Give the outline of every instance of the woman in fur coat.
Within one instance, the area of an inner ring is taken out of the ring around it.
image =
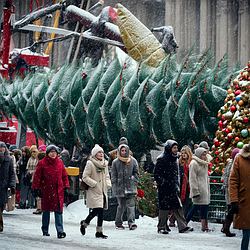
[[[208,166],[209,162],[207,160],[207,150],[201,147],[198,147],[195,151],[194,155],[192,156],[192,160],[189,166],[189,174],[190,196],[191,199],[192,197],[193,207],[186,218],[186,221],[189,222],[196,212],[200,210],[201,211],[201,215],[202,231],[210,231],[207,224],[207,216],[208,206],[210,202],[210,189],[208,175]]]
[[[97,224],[95,237],[105,239],[109,236],[104,235],[102,230],[103,218],[103,209],[108,210],[108,197],[107,192],[111,187],[111,183],[108,168],[108,162],[104,158],[104,151],[99,145],[95,145],[95,146],[92,150],[91,155],[85,167],[82,180],[89,186],[87,192],[87,199],[86,204],[88,208],[92,208],[92,210],[89,214],[86,219],[81,221],[81,225],[80,230],[83,236],[84,235],[87,227],[92,219],[97,215]]]

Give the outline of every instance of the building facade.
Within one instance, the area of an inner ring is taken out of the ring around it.
[[[250,27],[249,23],[250,19],[250,0],[170,0],[166,0],[165,11],[165,23],[174,27],[175,35],[179,47],[178,52],[178,58],[182,59],[184,55],[188,52],[192,45],[195,44],[195,52],[202,52],[211,45],[213,46],[213,50],[215,53],[215,62],[218,62],[226,52],[229,59],[229,65],[231,68],[235,66],[236,62],[241,61],[241,65],[245,66],[250,59],[250,48],[249,44],[250,32]]]

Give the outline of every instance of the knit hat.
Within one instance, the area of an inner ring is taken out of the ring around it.
[[[235,148],[232,152],[231,155],[233,161],[235,157],[239,152],[241,150],[239,148]]]
[[[210,149],[207,142],[206,141],[202,141],[199,145],[199,147],[201,147],[207,150],[208,152]]]
[[[32,153],[33,151],[38,152],[37,146],[36,145],[32,145],[30,148],[30,152]]]
[[[58,155],[58,148],[54,145],[49,145],[46,150],[46,155],[47,155],[51,152],[49,151],[55,150],[57,153]]]
[[[16,145],[11,145],[9,149],[11,151],[15,150],[13,149],[18,149]]]
[[[124,144],[128,145],[128,141],[126,137],[121,137],[119,141],[119,145]]]
[[[206,149],[202,147],[198,147],[195,151],[194,155],[198,157],[199,158],[201,158],[201,155],[202,153],[208,151]]]
[[[47,147],[44,145],[42,145],[38,147],[38,151],[44,151],[45,152]]]
[[[69,151],[65,149],[61,152],[61,155],[64,155],[62,154],[70,156]]]
[[[100,151],[104,152],[103,148],[101,147],[97,144],[96,144],[92,150],[91,153],[93,157]]]

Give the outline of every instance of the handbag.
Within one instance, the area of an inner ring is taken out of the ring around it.
[[[79,189],[83,191],[87,191],[89,186],[81,179],[79,179]]]
[[[12,195],[8,197],[8,202],[6,203],[5,210],[8,212],[13,211],[15,208],[15,203],[16,201],[15,196],[17,195],[13,195],[12,193]]]

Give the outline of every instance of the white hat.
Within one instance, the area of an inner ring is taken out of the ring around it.
[[[92,150],[91,153],[93,157],[100,151],[104,152],[103,148],[101,147],[97,144],[96,144]]]

